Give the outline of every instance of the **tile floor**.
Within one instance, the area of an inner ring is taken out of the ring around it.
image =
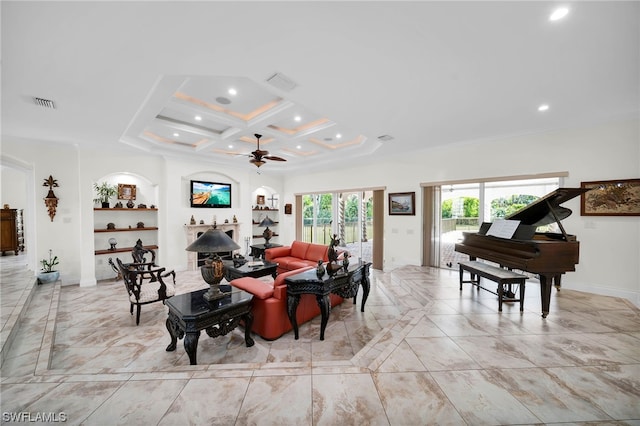
[[[364,313],[348,301],[332,310],[325,341],[318,341],[319,319],[303,324],[298,342],[289,333],[272,343],[257,337],[255,347],[245,348],[241,329],[214,340],[203,334],[198,347],[198,365],[190,366],[181,341],[176,352],[164,351],[170,340],[164,325],[167,310],[161,303],[143,307],[140,327],[129,313],[122,282],[103,282],[92,288],[52,285],[32,286],[17,255],[9,260],[0,259],[3,339],[3,360],[0,387],[2,423],[51,423],[64,419],[66,424],[99,425],[131,424],[150,425],[218,424],[223,425],[413,425],[432,424],[471,425],[508,424],[617,424],[640,425],[640,311],[625,300],[568,290],[554,291],[549,318],[540,317],[539,287],[535,280],[528,281],[524,315],[519,313],[517,304],[507,304],[499,315],[495,295],[466,286],[460,293],[455,271],[408,266],[389,272],[371,271],[372,290]],[[198,271],[177,274],[179,293],[203,287]],[[9,350],[5,350],[6,329],[13,324],[20,327]],[[31,301],[24,295],[33,289]]]

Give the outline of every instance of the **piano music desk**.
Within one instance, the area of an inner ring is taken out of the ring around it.
[[[503,300],[520,302],[520,312],[523,312],[523,307],[525,292],[525,283],[527,276],[481,262],[477,261],[467,261],[465,262],[459,262],[460,288],[461,292],[463,283],[470,283],[481,289],[485,290],[498,296],[498,300],[499,312],[502,312],[502,306]],[[503,284],[519,284],[519,299],[511,298],[504,299]],[[480,285],[480,277],[488,279],[498,284],[497,293]],[[468,271],[470,274],[470,280],[463,280],[463,271]]]

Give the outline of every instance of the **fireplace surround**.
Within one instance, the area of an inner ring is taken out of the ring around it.
[[[200,235],[213,226],[212,224],[197,224],[195,225],[184,225],[185,234],[187,242],[186,247],[195,241]],[[221,224],[216,224],[216,228],[221,230],[228,234],[236,243],[240,245],[238,242],[239,236],[239,223],[225,223]],[[198,261],[203,261],[206,256],[203,257],[201,253],[192,252],[188,252],[187,265],[187,270],[196,270],[201,266]],[[203,258],[200,260],[198,255]]]

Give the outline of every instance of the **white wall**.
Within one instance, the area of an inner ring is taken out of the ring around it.
[[[27,206],[26,187],[26,181],[23,172],[12,168],[3,166],[0,195],[0,209],[7,203],[11,209],[23,209]]]
[[[172,269],[183,270],[186,266],[186,240],[183,228],[192,215],[209,221],[215,213],[219,222],[236,215],[241,225],[240,241],[251,234],[251,209],[255,190],[263,186],[273,188],[280,196],[280,242],[287,243],[295,238],[293,215],[285,216],[282,210],[285,203],[294,204],[296,193],[385,186],[388,192],[416,192],[417,216],[385,216],[385,270],[404,264],[420,265],[422,245],[422,218],[420,184],[428,182],[519,175],[564,171],[569,173],[564,186],[579,187],[581,181],[640,178],[640,140],[637,119],[608,125],[449,146],[389,159],[383,163],[364,164],[359,161],[347,170],[318,173],[295,173],[284,180],[249,167],[237,169],[204,162],[160,158],[114,150],[104,151],[77,151],[74,147],[33,141],[3,140],[2,155],[23,162],[33,168],[34,182],[29,189],[34,195],[36,245],[29,250],[35,250],[40,260],[50,247],[60,256],[63,284],[95,285],[93,202],[93,183],[113,174],[128,173],[145,179],[158,187],[159,263]],[[575,212],[563,222],[567,232],[576,235],[581,244],[580,262],[575,272],[566,274],[563,280],[564,287],[628,298],[640,306],[640,217],[580,217],[579,198],[564,204]],[[209,212],[190,208],[188,202],[188,182],[193,177],[208,177],[228,180],[234,184],[233,209],[213,209]],[[47,193],[41,182],[51,174],[61,185],[55,191],[60,199],[58,214],[51,223],[42,199]],[[3,168],[2,179],[8,178]]]
[[[564,171],[570,173],[563,185],[567,187],[579,187],[582,181],[640,178],[640,140],[638,119],[613,124],[487,141],[482,141],[438,148],[389,159],[383,163],[360,165],[365,161],[359,161],[342,174],[335,171],[312,174],[302,174],[286,181],[284,197],[291,199],[295,193],[318,191],[332,191],[347,187],[352,188],[386,186],[387,192],[416,192],[417,216],[386,216],[384,238],[384,269],[391,269],[403,264],[421,265],[421,249],[422,217],[420,183],[453,180],[535,174]],[[580,200],[577,198],[562,205],[573,210],[573,214],[562,222],[568,233],[577,235],[580,244],[580,262],[575,272],[567,273],[563,279],[563,286],[596,293],[625,297],[640,307],[640,217],[580,217]]]

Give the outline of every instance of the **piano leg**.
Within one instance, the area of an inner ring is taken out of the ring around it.
[[[551,291],[554,275],[552,274],[547,275],[545,274],[539,274],[540,285],[541,295],[542,313],[542,317],[546,318],[549,313],[550,299],[551,295]]]
[[[561,287],[561,278],[562,274],[556,274],[558,275],[554,275],[553,281],[554,279],[554,285],[557,291],[560,291]]]

